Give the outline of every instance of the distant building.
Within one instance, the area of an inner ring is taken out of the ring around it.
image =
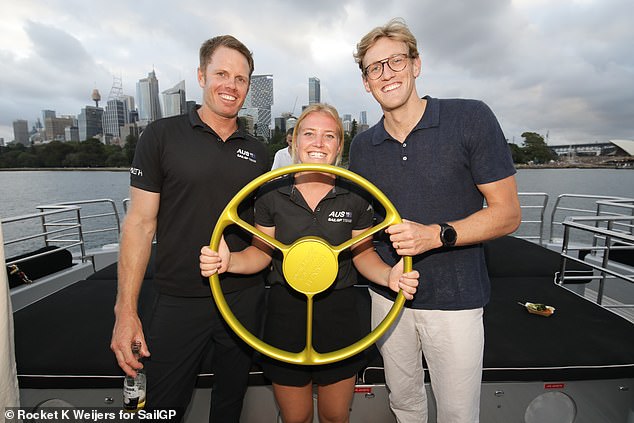
[[[135,105],[135,100],[133,96],[124,94],[117,98],[121,101],[123,101],[127,109],[128,113],[127,117],[126,122],[134,122],[138,120],[138,112]]]
[[[137,91],[137,97],[139,113],[139,119],[144,121],[151,122],[162,117],[159,95],[159,85],[154,70],[148,74],[148,77],[139,80],[136,87]]]
[[[359,125],[367,125],[367,115],[366,111],[361,111],[359,117]]]
[[[298,119],[292,116],[288,118],[287,118],[286,122],[287,130],[295,127]]]
[[[127,138],[131,135],[138,139],[140,135],[145,128],[144,126],[139,125],[139,123],[135,121],[124,125],[121,129],[121,145],[127,144]]]
[[[311,77],[310,79],[309,77],[309,105],[312,104],[319,103],[321,102],[320,89],[320,81],[319,79],[315,77]]]
[[[78,118],[78,124],[80,141],[84,141],[88,139],[93,138],[103,133],[103,125],[102,118],[104,111],[101,107],[87,106],[81,110],[81,112]]]
[[[254,120],[254,135],[263,137],[269,140],[270,136],[271,116],[271,108],[274,103],[273,92],[273,75],[268,74],[266,75],[252,75],[248,94],[242,109],[241,109],[238,116],[251,116]]]
[[[253,116],[251,115],[243,115],[238,117],[238,119],[244,127],[246,131],[250,134],[254,134],[255,128],[255,120]]]
[[[107,136],[111,136],[115,138],[121,138],[121,128],[129,121],[129,114],[126,102],[119,99],[109,99],[102,116],[102,121],[103,133]]]
[[[602,156],[625,155],[631,155],[632,153],[627,151],[630,144],[634,141],[620,140],[610,140],[610,142],[604,143],[591,143],[579,144],[557,145],[549,146],[558,156],[575,156],[579,157],[586,156]]]
[[[279,132],[285,133],[286,131],[286,118],[282,117],[278,117],[274,119],[275,123],[275,130],[277,130]]]
[[[56,116],[56,112],[53,110],[42,110],[42,120],[44,123],[44,129],[46,129],[46,119],[49,118],[55,118]]]
[[[79,128],[76,126],[70,126],[65,128],[65,136],[64,134],[65,141],[70,142],[70,141],[74,142],[78,142],[80,141],[79,132]]]
[[[352,121],[351,114],[343,114],[343,117],[341,118],[343,127],[345,133],[350,133],[352,128]]]
[[[610,140],[610,143],[614,144],[618,149],[616,153],[618,155],[634,156],[634,140],[613,139],[615,140]]]
[[[44,121],[45,133],[45,140],[50,141],[50,140],[65,141],[65,129],[68,127],[76,126],[75,118],[70,116],[57,117],[53,116],[54,117],[46,117]]]
[[[13,120],[14,141],[21,144],[25,145],[29,145],[29,141],[28,120]]]
[[[187,113],[187,107],[185,85],[185,81],[183,80],[168,90],[163,91],[163,95],[164,117],[175,116]]]

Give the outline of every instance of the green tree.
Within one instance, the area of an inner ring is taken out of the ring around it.
[[[126,137],[125,142],[123,149],[127,159],[127,164],[125,165],[129,165],[131,164],[134,157],[135,152],[137,143],[138,141],[138,137],[132,134],[131,134]]]
[[[108,155],[105,161],[105,165],[109,167],[125,167],[129,165],[128,159],[125,153],[120,149],[118,151],[114,151]]]
[[[58,141],[54,141],[47,144],[35,147],[36,153],[42,166],[45,167],[61,167],[66,156],[76,150],[76,143],[67,143]]]
[[[89,139],[79,144],[79,150],[78,148],[80,166],[89,167],[100,167],[104,166],[106,156],[105,151],[105,146],[98,139]]]
[[[39,167],[40,163],[36,154],[28,151],[24,151],[19,153],[16,159],[16,167]]]
[[[358,129],[357,121],[353,120],[351,124],[351,129],[349,133],[344,134],[344,142],[342,158],[342,165],[347,167],[349,160],[349,153],[350,145],[357,133]]]
[[[511,151],[512,157],[514,163],[527,163],[526,156],[523,149],[519,146],[518,145],[509,143],[509,147]]]
[[[15,143],[5,147],[0,148],[0,166],[4,168],[14,168],[19,167],[18,162],[18,157],[21,153],[26,152],[27,148],[21,144]]]
[[[524,147],[523,149],[526,159],[535,163],[547,163],[553,160],[557,160],[557,154],[552,149],[548,147],[542,135],[532,132],[525,132],[521,135],[524,139]]]

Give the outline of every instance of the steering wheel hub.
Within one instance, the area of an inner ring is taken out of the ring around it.
[[[290,247],[283,263],[283,272],[286,280],[293,289],[306,295],[314,295],[324,291],[330,287],[335,280],[338,272],[338,260],[331,247],[320,239],[305,237],[297,241]]]

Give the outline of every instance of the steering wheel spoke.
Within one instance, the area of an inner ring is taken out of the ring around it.
[[[360,234],[336,246],[332,247],[334,251],[338,254],[347,249],[351,247],[362,240],[371,236],[385,229],[391,225],[395,224],[400,222],[398,215],[394,215],[393,212],[389,212],[385,219],[378,224],[369,228]]]

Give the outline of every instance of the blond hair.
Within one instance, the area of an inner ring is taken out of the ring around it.
[[[374,28],[361,39],[357,45],[356,51],[353,55],[355,60],[365,77],[363,60],[368,50],[380,39],[386,37],[392,40],[404,42],[407,46],[408,50],[408,54],[410,58],[415,58],[419,56],[416,39],[402,18],[393,18],[385,25]]]

